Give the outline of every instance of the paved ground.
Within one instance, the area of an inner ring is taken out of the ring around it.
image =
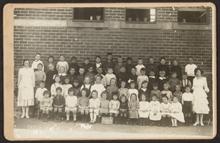
[[[115,125],[110,125],[96,124],[92,125],[88,124],[84,124],[77,122],[77,123],[62,121],[63,122],[51,121],[45,122],[41,120],[35,119],[15,119],[15,128],[14,133],[17,138],[23,137],[28,138],[34,138],[55,139],[59,138],[66,139],[81,139],[85,138],[90,139],[99,139],[103,138],[110,139],[123,139],[128,138],[126,139],[136,138],[140,139],[141,138],[149,138],[147,139],[154,138],[158,139],[161,138],[180,138],[185,139],[190,137],[193,138],[206,138],[212,136],[212,126],[196,127],[190,126],[168,127],[151,126],[147,126]]]

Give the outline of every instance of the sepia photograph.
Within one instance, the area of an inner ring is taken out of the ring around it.
[[[95,140],[156,139],[210,139],[216,137],[216,105],[216,69],[216,10],[214,4],[210,3],[118,3],[106,4],[7,4],[4,8],[4,110],[5,137],[10,140]]]

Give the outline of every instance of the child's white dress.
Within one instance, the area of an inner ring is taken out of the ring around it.
[[[178,120],[179,121],[184,123],[185,122],[184,117],[184,115],[182,111],[182,107],[181,103],[177,102],[178,103],[171,103],[171,115],[170,113],[171,117],[172,117]]]
[[[39,101],[41,101],[42,100],[44,91],[48,90],[45,88],[39,88],[41,87],[37,88],[36,92],[35,93],[35,98]]]
[[[111,100],[109,103],[109,113],[111,113],[118,114],[119,112],[120,102],[117,100]]]
[[[194,78],[193,83],[193,88],[192,86],[193,92],[193,98],[194,96],[193,103],[193,111],[198,114],[208,114],[209,112],[209,110],[207,96],[206,92],[209,92],[209,89],[207,85],[207,79],[204,77],[200,77],[202,78]]]
[[[149,104],[150,114],[149,115],[149,119],[153,121],[157,121],[161,120],[160,104],[160,102],[158,101],[151,101]]]
[[[67,97],[68,95],[68,91],[72,86],[72,84],[64,84],[62,85],[64,97]]]
[[[93,99],[95,98],[91,98],[89,101],[89,109],[90,113],[93,113],[97,115],[99,114],[100,103],[100,99],[98,98]]]
[[[17,102],[18,106],[30,106],[34,105],[34,93],[35,79],[34,70],[31,68],[21,68],[20,70],[19,68],[18,79],[18,100]]]
[[[140,75],[140,71],[143,67],[144,68],[146,67],[142,64],[143,65],[137,65],[135,66],[136,70],[136,75],[139,76]]]
[[[103,84],[94,84],[93,86],[92,84],[90,91],[91,89],[91,93],[94,89],[95,90],[98,92],[98,98],[101,98],[101,93],[106,90]]]
[[[169,103],[161,103],[160,107],[161,111],[161,115],[163,116],[164,115],[168,115],[169,116],[171,112],[171,104]]]
[[[66,104],[65,108],[65,112],[70,112],[68,111],[76,112],[77,111],[77,107],[78,103],[77,96],[70,96],[68,95],[65,99],[65,106]]]
[[[139,75],[137,78],[138,89],[140,89],[143,81],[147,81],[148,83],[149,79],[147,75]]]
[[[149,110],[150,112],[149,107],[150,106],[148,101],[140,101],[139,103],[139,107],[138,111],[139,115],[139,118],[148,118],[149,116],[149,112],[150,114]]]

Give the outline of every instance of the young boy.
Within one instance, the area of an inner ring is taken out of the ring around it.
[[[193,83],[193,79],[195,76],[194,70],[198,67],[196,66],[198,65],[194,64],[193,59],[192,57],[189,58],[189,62],[185,67],[185,71],[187,74],[187,76],[191,83]]]

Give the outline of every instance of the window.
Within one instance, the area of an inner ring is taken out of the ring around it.
[[[126,9],[126,22],[137,23],[152,23],[156,21],[156,9]]]
[[[73,19],[76,20],[97,21],[103,21],[104,19],[104,8],[74,8],[73,15]]]
[[[178,22],[182,24],[208,24],[208,11],[206,10],[197,10],[191,11],[193,10],[189,11],[191,10],[179,10],[178,13]]]

